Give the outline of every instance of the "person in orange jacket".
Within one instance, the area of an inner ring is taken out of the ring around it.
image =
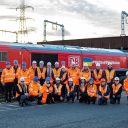
[[[79,100],[79,84],[80,74],[80,70],[76,67],[74,62],[73,61],[72,66],[68,71],[68,78],[72,78],[73,80],[73,84],[75,84],[76,88],[77,96],[77,100]]]
[[[40,95],[41,84],[40,86],[38,78],[36,75],[33,80],[30,84],[29,89],[29,93],[28,97],[29,95],[29,100],[32,101],[37,101],[38,104],[38,100]]]
[[[97,63],[96,65],[96,69],[94,70],[93,71],[94,84],[98,86],[96,87],[99,88],[99,86],[101,82],[102,81],[100,81],[103,76],[103,71],[100,67],[100,63]]]
[[[106,82],[106,81],[103,77],[101,80],[101,83],[99,87],[98,94],[98,104],[101,105],[106,105],[108,100],[110,97],[110,89]]]
[[[110,103],[113,104],[113,99],[112,101],[113,97],[112,84],[113,84],[115,76],[116,76],[116,73],[112,66],[112,63],[110,62],[109,61],[107,69],[105,71],[105,77],[104,77],[107,81],[107,85],[109,86],[110,90]]]
[[[80,103],[85,102],[86,104],[87,100],[87,88],[86,84],[87,84],[84,77],[81,77],[80,80],[80,96],[79,101]]]
[[[44,104],[49,103],[47,104],[56,103],[54,101],[53,88],[53,87],[50,82],[50,77],[46,77],[45,83],[44,84],[41,88],[40,93],[41,91],[40,103],[42,104]]]
[[[22,69],[19,70],[19,72],[17,72],[18,80],[18,84],[20,82],[20,78],[23,77],[24,79],[24,84],[26,85],[27,89],[28,90],[30,82],[29,71],[30,70],[26,69],[26,63],[24,61],[22,64]]]
[[[80,73],[80,77],[84,77],[86,82],[88,82],[90,80],[91,76],[91,72],[89,68],[87,63],[84,63],[83,66],[83,68]]]
[[[37,63],[38,62],[34,61],[33,60],[32,65],[29,69],[29,72],[30,82],[33,81],[34,77],[37,76],[39,80],[41,77],[41,73],[39,67],[37,67]]]
[[[73,79],[71,78],[69,78],[68,83],[66,86],[66,95],[67,101],[68,103],[71,99],[72,101],[72,103],[74,103],[76,95],[77,92],[76,87],[73,82]]]
[[[91,102],[94,104],[96,103],[97,93],[97,87],[94,83],[94,79],[92,78],[91,77],[87,85],[87,94],[88,98],[87,99],[89,105]]]
[[[112,85],[113,95],[113,102],[112,100],[113,104],[118,103],[116,104],[120,104],[121,95],[122,91],[122,83],[121,85],[119,77],[115,77],[114,80],[114,84]]]
[[[39,68],[41,73],[41,77],[40,80],[39,80],[41,85],[43,85],[45,81],[46,75],[46,67],[44,67],[44,61],[40,61],[39,64]]]
[[[54,94],[54,98],[57,103],[59,101],[60,102],[64,101],[64,96],[63,89],[63,85],[61,83],[60,78],[56,78],[56,84],[53,85]]]
[[[128,100],[128,70],[126,73],[126,77],[123,83],[123,89],[125,90],[127,98],[127,102]]]
[[[12,96],[12,91],[14,86],[14,82],[15,76],[13,69],[11,67],[10,62],[6,62],[6,67],[7,68],[3,69],[1,77],[1,82],[5,89],[5,98],[6,102],[11,102]]]

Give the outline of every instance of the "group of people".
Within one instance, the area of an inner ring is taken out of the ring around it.
[[[62,102],[66,101],[67,102],[72,101],[70,102],[75,102],[76,98],[80,103],[84,102],[88,104],[92,103],[95,104],[97,100],[99,105],[107,104],[107,102],[110,98],[110,104],[116,104],[114,103],[120,104],[121,95],[123,88],[126,92],[127,98],[128,101],[128,72],[126,72],[126,78],[123,83],[123,86],[120,82],[120,78],[116,76],[116,72],[112,67],[112,63],[108,63],[107,67],[105,70],[101,69],[100,65],[98,62],[96,65],[96,69],[92,70],[90,70],[88,65],[87,63],[83,64],[83,68],[76,67],[74,61],[69,69],[66,66],[65,61],[62,61],[60,66],[59,62],[55,62],[54,68],[52,68],[52,66],[51,62],[48,62],[46,68],[44,65],[44,61],[40,61],[38,67],[36,61],[32,61],[32,66],[27,69],[27,65],[24,61],[21,66],[19,66],[18,61],[14,59],[14,64],[15,65],[11,66],[10,62],[6,62],[6,66],[5,69],[3,69],[1,77],[1,83],[5,89],[5,96],[6,102],[11,102],[12,98],[16,98],[19,103],[19,105],[24,106],[28,104],[28,102],[33,101],[37,102],[37,104],[44,104],[49,103],[49,104],[58,102]]]

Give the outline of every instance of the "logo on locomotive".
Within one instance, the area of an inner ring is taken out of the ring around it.
[[[72,63],[75,63],[75,67],[76,66],[80,67],[81,63],[81,61],[80,56],[69,56],[68,59],[68,65],[69,67],[72,66]]]

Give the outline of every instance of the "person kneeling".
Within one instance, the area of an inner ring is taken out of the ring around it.
[[[87,91],[88,99],[88,103],[89,105],[92,101],[93,104],[95,104],[97,95],[97,87],[94,83],[93,77],[92,79],[91,77],[87,85]]]
[[[101,85],[99,86],[98,97],[98,104],[100,105],[107,104],[107,101],[110,97],[110,90],[107,84],[106,85],[106,81],[103,77],[101,80]]]
[[[40,91],[41,94],[40,101],[41,104],[44,104],[49,103],[47,104],[56,103],[54,101],[53,88],[53,87],[50,83],[50,77],[47,77],[44,84],[43,85]]]
[[[67,94],[66,92],[67,97],[66,95],[67,99],[67,102],[71,100],[72,100],[72,102],[73,104],[76,96],[76,87],[73,83],[73,79],[71,77],[68,81],[68,84],[66,86],[66,90]]]
[[[63,91],[63,86],[60,82],[60,78],[56,78],[56,84],[54,84],[53,88],[54,86],[54,95],[55,101],[59,101],[60,102],[64,101],[64,95],[62,94],[65,94],[61,91]]]
[[[114,105],[117,101],[117,104],[120,104],[121,95],[122,91],[122,84],[119,83],[119,77],[115,77],[114,80],[114,84],[112,85],[113,95],[113,103]]]
[[[23,106],[28,105],[28,97],[27,88],[25,84],[24,83],[24,78],[22,77],[20,78],[20,82],[21,83],[17,84],[16,89],[16,97],[18,101],[20,106]]]

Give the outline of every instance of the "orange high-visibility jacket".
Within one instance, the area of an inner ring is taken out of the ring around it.
[[[22,88],[20,84],[17,84],[18,90],[19,88],[20,93],[22,93]],[[20,95],[16,90],[16,97],[18,97]],[[23,93],[27,93],[27,89],[25,85],[25,92]]]
[[[67,83],[66,88],[68,93],[73,92],[75,88],[75,86],[74,84],[71,88]]]
[[[18,78],[18,73],[21,69],[21,67],[19,65],[18,67],[16,71],[15,72],[14,66],[10,67],[13,69],[15,76],[15,78],[19,79]]]
[[[48,94],[53,92],[53,87],[51,86],[50,85],[49,89],[45,83],[40,90],[41,94],[42,94],[42,98],[41,103],[45,104],[47,100]]]
[[[37,69],[37,72],[38,76],[37,76],[39,80],[41,77],[41,73],[39,67],[38,67],[35,69],[32,68],[32,65],[29,69],[29,73],[30,81],[32,81],[35,76],[36,71]]]
[[[60,96],[62,93],[62,87],[64,87],[60,84],[58,87],[56,84],[53,85],[54,89],[54,93]]]
[[[15,76],[14,72],[12,68],[8,69],[6,68],[4,69],[3,69],[1,77],[1,82],[8,83],[10,82],[14,82]]]
[[[86,84],[83,86],[80,85],[80,91],[81,93],[86,92]]]
[[[97,95],[97,86],[95,84],[91,85],[93,86],[87,85],[87,92],[88,96],[92,97],[96,97]]]
[[[56,79],[58,77],[60,77],[60,70],[61,72],[60,68],[56,69],[55,67],[53,70],[53,78]]]
[[[31,82],[29,88],[29,96],[34,96],[34,97],[39,95],[41,86],[38,82],[34,83],[36,82]]]
[[[113,84],[112,86],[113,92],[113,94],[116,94],[122,86],[123,85],[119,83],[118,85]]]
[[[87,82],[88,82],[91,77],[91,71],[89,70],[85,70],[87,71],[82,70],[80,73],[80,77],[84,77]]]
[[[25,69],[27,70],[25,71],[21,69],[22,70],[19,70],[18,74],[17,72],[18,80],[18,84],[20,82],[20,78],[23,77],[24,79],[24,81],[25,85],[29,85],[30,81],[30,79],[29,70]]]
[[[80,78],[79,73],[80,73],[78,69],[76,68],[74,69],[70,68],[68,74],[69,78],[72,78],[73,79],[73,83],[76,85],[79,85],[79,76]]]
[[[127,97],[128,95],[128,79],[127,77],[124,81],[123,87],[126,92]]]
[[[44,66],[41,72],[41,68],[40,70],[41,74],[41,78],[44,79],[45,79],[46,72],[46,68]]]
[[[112,81],[115,75],[115,70],[112,69],[110,72],[107,68],[105,71],[106,77],[107,82],[108,81]]]
[[[102,77],[103,70],[101,68],[97,74],[97,70],[95,70],[93,71],[94,79],[94,84],[97,84],[95,85],[102,83],[100,81]]]

